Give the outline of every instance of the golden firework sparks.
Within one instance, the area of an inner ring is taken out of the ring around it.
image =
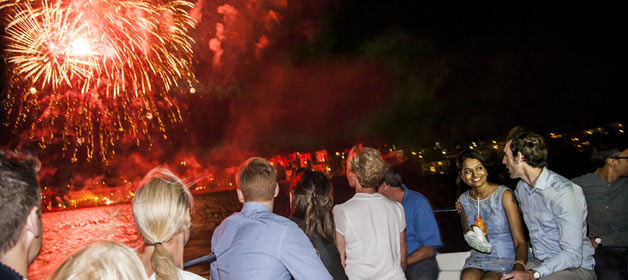
[[[0,11],[4,12],[5,40],[6,47],[3,52],[9,67],[9,82],[8,93],[2,104],[9,113],[10,122],[4,122],[16,129],[30,121],[29,139],[39,141],[42,148],[60,139],[64,150],[75,162],[82,146],[87,160],[91,160],[96,152],[105,162],[112,153],[116,144],[131,141],[138,145],[145,141],[150,142],[150,132],[155,128],[166,138],[166,125],[182,122],[182,115],[172,93],[175,88],[188,88],[195,80],[191,64],[193,39],[186,34],[195,24],[186,11],[194,6],[190,1],[110,0],[66,1],[62,0],[24,1],[0,1]]]

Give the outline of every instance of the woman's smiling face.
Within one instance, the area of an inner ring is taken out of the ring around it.
[[[482,163],[478,160],[473,158],[466,158],[463,163],[460,173],[461,179],[468,185],[473,188],[479,187],[484,185],[487,181],[487,172],[485,168]]]

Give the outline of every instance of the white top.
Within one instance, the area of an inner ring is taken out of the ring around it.
[[[182,270],[179,268],[177,268],[177,270],[179,274],[179,279],[184,280],[206,280],[206,278],[204,278],[194,273]],[[154,273],[153,273],[150,278],[150,280],[156,280],[156,277]]]
[[[352,198],[344,203],[335,206],[333,212],[337,232],[343,235],[345,240],[346,264],[345,271],[349,279],[406,279],[400,263],[401,254],[400,239],[400,234],[406,227],[403,207],[400,203],[390,200],[378,193],[371,194],[361,193],[356,193]]]

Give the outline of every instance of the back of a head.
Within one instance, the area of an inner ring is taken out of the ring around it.
[[[4,255],[6,252],[15,246],[29,214],[34,207],[40,207],[40,194],[36,174],[39,168],[39,161],[31,156],[13,152],[4,151],[0,151],[0,214],[0,251],[0,256]]]
[[[401,188],[403,183],[402,178],[402,176],[397,172],[393,166],[386,166],[384,175],[383,180],[384,183],[389,186],[397,188]]]
[[[239,168],[237,173],[236,182],[244,197],[245,202],[254,201],[273,201],[275,189],[277,184],[277,178],[276,171],[272,164],[265,159],[258,157],[253,157],[245,161]]]
[[[333,201],[330,195],[331,188],[331,184],[325,174],[319,171],[303,170],[297,174],[291,185],[292,205],[292,215],[304,221],[302,228],[305,233],[311,238],[317,235],[331,243],[334,243],[335,237],[335,226],[332,214]]]
[[[124,245],[113,241],[101,241],[91,243],[82,247],[65,260],[53,273],[50,277],[51,280],[126,280],[146,279],[148,278],[141,262],[137,255],[130,249]]]
[[[522,131],[512,136],[512,140],[510,148],[515,158],[520,151],[523,156],[524,160],[528,165],[538,168],[542,168],[547,166],[547,162],[548,152],[546,144],[542,136],[536,133],[528,131]]]
[[[177,269],[172,256],[163,245],[172,240],[175,235],[189,228],[191,224],[190,213],[193,206],[193,198],[187,187],[179,178],[166,168],[158,167],[151,170],[141,182],[133,198],[132,206],[134,221],[136,226],[147,246],[155,246],[151,260],[151,265],[157,279],[176,279]]]
[[[377,188],[382,182],[384,175],[384,169],[385,163],[380,153],[375,149],[368,147],[361,147],[357,145],[350,150],[347,167],[350,171],[355,174],[362,188]]]
[[[592,139],[591,161],[595,166],[597,168],[603,167],[606,163],[607,159],[618,155],[625,150],[628,149],[628,140],[625,136],[614,134],[595,134]]]

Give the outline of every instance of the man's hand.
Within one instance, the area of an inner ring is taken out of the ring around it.
[[[513,271],[510,273],[503,275],[500,280],[505,280],[509,279],[514,280],[535,280],[533,273],[530,269],[526,271]]]
[[[455,208],[458,214],[462,213],[463,212],[463,208],[459,200],[460,199],[458,199],[455,204]]]

